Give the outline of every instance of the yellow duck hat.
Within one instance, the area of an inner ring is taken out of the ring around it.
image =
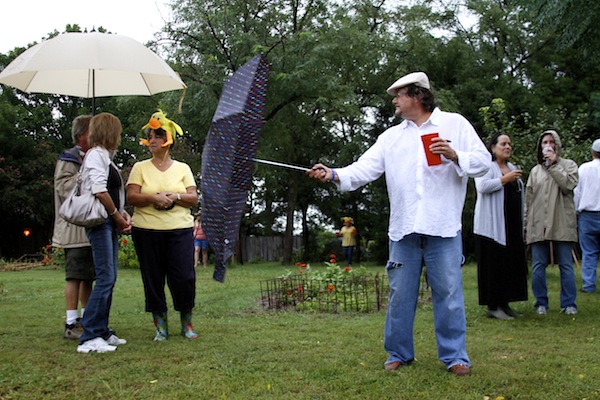
[[[167,118],[165,113],[159,109],[151,115],[149,121],[146,125],[142,127],[142,130],[146,130],[148,128],[155,130],[161,128],[166,131],[166,136],[167,140],[161,147],[167,147],[172,145],[174,141],[176,134],[182,136],[183,132],[182,128],[175,122]],[[148,140],[140,137],[139,142],[145,146],[149,146]]]

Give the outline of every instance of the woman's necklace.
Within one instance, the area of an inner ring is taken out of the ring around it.
[[[165,164],[165,168],[168,165],[170,160],[171,160],[169,156],[168,158],[168,152],[167,150],[164,154],[161,161],[159,158],[155,157],[152,158],[152,162],[160,168],[158,169],[162,168],[163,164]]]

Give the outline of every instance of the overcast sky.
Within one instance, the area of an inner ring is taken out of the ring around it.
[[[153,38],[153,34],[161,29],[170,15],[166,0],[4,0],[2,21],[0,25],[0,53],[6,53],[16,47],[26,47],[29,43],[38,42],[49,33],[54,31],[63,32],[67,24],[78,24],[83,31],[86,27],[89,32],[95,27],[102,26],[110,32],[131,37],[143,43]]]

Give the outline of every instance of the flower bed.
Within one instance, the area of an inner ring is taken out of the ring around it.
[[[290,273],[278,278],[261,281],[261,297],[263,308],[271,310],[314,310],[335,313],[345,311],[372,312],[381,310],[385,305],[389,291],[385,274],[371,274],[364,267],[354,268],[347,267],[343,268],[338,266],[333,257],[324,271],[312,270],[308,264],[296,264],[300,268],[298,273]]]

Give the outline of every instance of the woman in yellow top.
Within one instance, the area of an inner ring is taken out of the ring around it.
[[[342,249],[345,257],[347,261],[347,265],[350,266],[352,265],[352,258],[354,246],[356,245],[356,238],[357,230],[355,226],[353,226],[353,219],[350,217],[343,217],[343,226],[340,231],[340,235],[342,236]]]
[[[193,216],[190,209],[197,204],[196,184],[190,168],[187,164],[173,160],[169,154],[169,150],[172,146],[175,132],[170,132],[170,127],[152,117],[145,130],[147,140],[139,140],[148,146],[152,155],[151,159],[138,162],[134,165],[127,183],[127,199],[134,207],[132,236],[140,264],[146,300],[146,312],[152,312],[156,329],[155,341],[166,340],[168,336],[167,307],[164,285],[166,280],[172,295],[175,310],[181,313],[181,333],[185,338],[193,339],[198,337],[192,326],[192,310],[195,305],[196,281],[194,262]]]

